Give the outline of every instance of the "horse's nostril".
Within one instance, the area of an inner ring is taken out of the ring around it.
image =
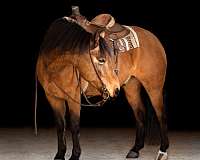
[[[118,96],[120,91],[117,87],[115,90],[115,96]]]

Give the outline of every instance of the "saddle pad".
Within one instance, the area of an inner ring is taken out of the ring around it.
[[[130,29],[130,33],[124,37],[122,38],[117,39],[117,43],[116,41],[119,51],[119,52],[123,52],[128,51],[131,49],[137,48],[140,47],[138,38],[137,34],[132,28],[128,26],[123,26],[126,27],[129,31]]]

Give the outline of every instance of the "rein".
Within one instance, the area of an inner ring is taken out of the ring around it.
[[[81,79],[78,73],[78,71],[76,68],[76,75],[78,80],[78,84],[80,87],[80,96],[81,94],[82,93],[85,99],[88,104],[84,104],[78,101],[72,97],[66,92],[64,92],[66,91],[61,88],[63,87],[61,87],[54,82],[57,87],[64,93],[73,101],[78,104],[82,106],[96,107],[100,107],[101,106],[108,100],[109,96],[109,93],[108,96],[106,98],[102,98],[104,99],[94,104],[90,102],[86,95],[85,94],[81,86]],[[90,84],[93,86],[91,83]]]
[[[104,99],[96,103],[94,103],[90,102],[88,98],[80,86],[81,92],[83,95],[85,99],[88,104],[86,104],[80,103],[81,106],[85,106],[94,107],[100,107],[107,101],[109,97],[107,98],[102,98]]]
[[[80,96],[82,93],[85,99],[88,104],[84,104],[76,100],[67,93],[60,87],[57,84],[56,86],[60,89],[72,100],[76,103],[82,106],[98,107],[102,106],[109,98],[109,93],[107,89],[105,84],[103,82],[99,74],[98,73],[97,69],[92,59],[92,56],[90,52],[90,46],[89,49],[89,54],[91,62],[96,74],[102,85],[102,89],[101,87],[100,93],[102,93],[103,100],[102,100],[98,102],[93,104],[94,103],[90,102],[88,98],[84,92],[81,86],[81,75],[80,77],[77,69],[76,67],[76,74],[78,82],[78,84],[80,87]],[[88,82],[91,85],[98,90],[93,84]]]
[[[77,76],[80,88],[80,96],[81,94],[82,93],[85,99],[88,104],[78,103],[82,106],[86,106],[95,107],[99,107],[103,105],[109,98],[109,93],[106,92],[108,92],[106,88],[102,87],[103,94],[104,96],[103,95],[103,100],[99,101],[100,102],[94,103],[90,102],[87,96],[83,90],[81,86],[81,78],[78,73],[78,71],[76,68],[76,76]],[[90,83],[93,87],[95,86]]]
[[[92,56],[90,50],[90,46],[89,48],[89,53],[90,59],[96,74],[102,85],[102,87],[100,93],[102,93],[103,100],[100,101],[94,104],[90,102],[83,90],[81,86],[81,80],[79,75],[78,77],[78,72],[76,69],[76,75],[77,75],[80,87],[80,91],[83,95],[85,99],[88,104],[84,104],[80,103],[80,105],[85,106],[92,106],[97,107],[101,106],[107,101],[109,97],[109,93],[107,89],[105,84],[103,82],[101,78],[98,73],[97,69],[92,59]],[[90,84],[98,90],[100,90],[95,87],[95,86],[90,83]]]

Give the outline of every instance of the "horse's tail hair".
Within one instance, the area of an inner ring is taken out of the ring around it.
[[[35,103],[34,108],[34,129],[36,137],[38,133],[37,126],[37,96],[38,98],[37,92],[38,82],[37,78],[37,74],[35,71],[35,101],[34,105]]]
[[[155,112],[149,98],[147,98],[146,103],[146,108],[147,106],[146,112],[147,110],[146,114],[145,129],[145,140],[146,144],[151,145],[156,145],[160,144],[160,133],[158,120]],[[165,97],[164,95],[164,99],[165,101]]]

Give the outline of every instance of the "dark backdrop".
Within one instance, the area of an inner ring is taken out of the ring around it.
[[[79,5],[81,13],[89,19],[100,13],[109,13],[113,15],[117,22],[128,25],[136,25],[144,28],[154,33],[160,40],[166,51],[168,62],[168,68],[166,82],[166,99],[169,127],[173,129],[200,129],[200,123],[199,89],[199,80],[198,75],[199,71],[199,29],[197,25],[198,18],[198,14],[194,4],[190,1],[175,4],[172,0],[158,2],[154,1],[134,0],[125,0],[121,1],[111,0],[87,0],[79,1],[57,0],[30,0],[25,2],[12,2],[4,12],[2,22],[4,28],[1,58],[1,80],[4,80],[1,84],[0,126],[10,127],[21,126],[33,126],[34,85],[35,81],[34,76],[36,59],[38,54],[38,51],[44,35],[51,22],[60,17],[71,14],[71,5]],[[81,126],[104,126],[108,127],[113,126],[134,126],[134,119],[131,110],[123,95],[122,91],[119,97],[115,102],[109,102],[102,108],[82,108]],[[54,121],[52,111],[46,99],[41,86],[39,86],[38,111],[38,120],[39,126],[52,126]]]

